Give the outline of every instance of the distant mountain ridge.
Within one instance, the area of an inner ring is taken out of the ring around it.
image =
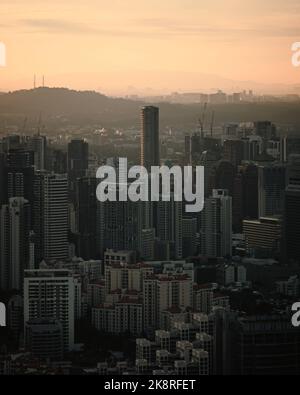
[[[106,127],[113,126],[121,127],[140,126],[140,108],[146,103],[119,98],[111,98],[94,91],[77,91],[64,88],[49,88],[45,87],[28,90],[22,90],[0,94],[0,120],[13,119],[19,122],[26,117],[37,118],[41,113],[44,123],[71,123],[82,125],[97,123]],[[295,125],[300,128],[300,118],[299,103],[252,103],[222,104],[208,107],[208,112],[215,110],[216,123],[233,122],[246,122],[258,120],[270,120],[277,123]],[[188,129],[196,127],[199,116],[202,112],[204,106],[197,104],[186,105],[180,104],[159,103],[161,125]]]

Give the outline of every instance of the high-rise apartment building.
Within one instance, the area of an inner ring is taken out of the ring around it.
[[[42,269],[40,270],[26,270],[24,277],[24,324],[36,319],[55,319],[61,323],[63,332],[63,344],[64,352],[68,352],[72,350],[74,346],[74,329],[75,307],[76,281],[71,272],[67,270],[55,269]]]
[[[39,134],[33,135],[35,136],[30,137],[27,143],[28,147],[34,154],[34,163],[36,170],[44,170],[46,169],[47,159],[47,140],[46,136],[43,136]]]
[[[161,314],[165,311],[171,308],[180,308],[184,309],[188,307],[192,306],[192,279],[187,275],[166,275],[162,274],[160,275],[155,275],[144,279],[143,286],[144,325],[144,331],[151,331],[163,327],[163,318]]]

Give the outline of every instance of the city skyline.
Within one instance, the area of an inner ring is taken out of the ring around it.
[[[66,1],[55,1],[50,4],[40,4],[33,0],[26,2],[16,0],[1,2],[0,8],[4,22],[0,26],[0,41],[5,43],[7,50],[7,67],[0,69],[0,90],[11,90],[33,87],[33,74],[37,74],[37,85],[42,85],[43,74],[47,86],[65,86],[77,89],[92,89],[102,91],[107,94],[144,93],[168,93],[174,90],[191,90],[226,88],[230,90],[248,88],[275,92],[294,91],[293,85],[300,85],[299,68],[293,67],[291,45],[300,39],[299,19],[300,7],[295,0],[269,2],[247,1],[242,4],[235,0],[214,2],[207,4],[192,0],[166,1],[162,4],[156,0],[150,3],[131,0],[129,6],[120,1],[105,2],[93,0],[87,5],[81,0],[72,1],[72,5]]]

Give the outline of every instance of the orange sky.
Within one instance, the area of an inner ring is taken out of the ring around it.
[[[0,68],[0,90],[32,87],[34,73],[38,74],[39,82],[44,73],[47,86],[66,86],[78,89],[97,89],[109,94],[117,94],[150,88],[156,91],[215,89],[223,83],[229,89],[237,89],[242,86],[238,81],[253,81],[264,83],[300,84],[300,69],[291,66],[291,44],[300,40],[300,0],[294,0],[105,0],[0,0],[0,40],[7,46],[7,68]]]

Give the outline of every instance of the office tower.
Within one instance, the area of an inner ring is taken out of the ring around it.
[[[24,277],[24,323],[25,327],[29,321],[37,319],[55,319],[61,323],[63,331],[63,346],[64,352],[71,352],[74,346],[74,328],[75,306],[75,280],[71,272],[67,270],[53,269],[45,269],[41,270],[26,270]]]
[[[235,123],[228,123],[223,126],[223,132],[225,136],[237,136],[238,134],[238,132],[239,124]]]
[[[147,229],[143,229],[142,232],[142,240],[141,255],[141,259],[144,260],[153,260],[155,256],[155,229],[153,228],[149,228]]]
[[[258,122],[254,122],[254,128],[255,134],[261,137],[266,141],[270,140],[276,137],[276,126],[269,121],[256,121]]]
[[[204,177],[205,193],[205,197],[209,197],[211,195],[213,187],[214,187],[213,183],[214,181],[211,176],[212,170],[216,165],[217,164],[219,159],[217,154],[210,150],[208,150],[203,152],[200,158],[199,165],[204,167]]]
[[[159,108],[151,106],[142,107],[141,114],[142,131],[141,136],[141,165],[145,167],[149,171],[151,170],[151,166],[160,166],[160,155],[159,126]]]
[[[282,220],[279,218],[271,217],[267,218],[262,216],[259,220],[243,220],[243,233],[245,234],[246,242],[246,246],[248,253],[256,253],[261,254],[268,257],[275,257],[279,255],[282,247],[281,243],[282,237]]]
[[[200,250],[203,255],[214,257],[220,257],[232,254],[232,199],[228,194],[228,190],[213,190],[212,196],[205,200],[205,207],[201,214],[201,242]]]
[[[232,163],[228,162],[230,161],[220,160],[212,169],[210,175],[210,185],[211,189],[224,189],[228,190],[229,196],[233,197],[234,187],[234,181],[236,173],[236,170]]]
[[[232,331],[234,334],[234,339],[232,351],[233,352],[232,359],[235,364],[233,373],[240,375],[298,375],[300,367],[300,350],[300,333],[298,328],[294,328],[291,324],[289,316],[282,315],[260,316],[257,315],[252,317],[238,318],[236,326]]]
[[[300,236],[300,155],[291,155],[288,170],[288,185],[285,192],[284,207],[284,237],[285,249],[286,263],[290,263],[294,261],[300,263],[300,242],[299,244]]]
[[[241,232],[242,228],[242,223],[243,219],[258,219],[258,170],[257,166],[251,163],[243,164],[244,165],[239,166],[234,182],[233,209],[233,227],[236,232]]]
[[[97,211],[98,203],[96,195],[97,179],[85,177],[76,179],[76,191],[75,210],[76,220],[77,246],[77,251],[76,255],[86,260],[95,258],[100,254],[99,243],[99,235],[97,231]]]
[[[171,194],[171,198],[169,202],[162,201],[162,197],[157,204],[157,219],[156,224],[157,236],[161,242],[166,243],[169,253],[169,259],[182,259],[182,202],[178,202],[174,200],[174,196],[175,195]]]
[[[225,140],[224,145],[224,160],[230,162],[235,168],[240,165],[243,159],[243,144],[242,140]]]
[[[144,331],[151,331],[163,327],[163,318],[162,313],[171,308],[185,309],[188,307],[192,306],[192,279],[187,275],[170,275],[160,274],[145,278],[143,282],[143,295],[144,317]]]
[[[262,154],[263,150],[263,141],[261,137],[257,136],[250,135],[250,136],[242,138],[243,146],[243,160],[247,160],[252,161],[256,160]]]
[[[22,296],[18,295],[13,295],[9,300],[7,307],[7,324],[10,329],[13,333],[15,339],[18,339],[20,332],[22,332],[23,328],[23,300]]]
[[[128,200],[127,202],[118,201],[114,202],[107,201],[99,204],[99,214],[100,234],[101,244],[103,252],[107,249],[120,250],[133,250],[139,252],[141,252],[143,208],[142,202],[132,202]]]
[[[133,202],[129,199],[126,201],[113,201],[99,202],[98,207],[99,229],[101,248],[102,253],[107,249],[118,250],[132,250],[140,253],[142,246],[142,230],[144,225],[145,207],[145,202]],[[119,162],[117,158],[109,158],[107,161],[107,165],[115,167],[118,175],[119,173]],[[125,172],[120,180],[117,180],[116,191],[117,197],[119,193],[119,187],[118,182],[122,183],[126,182],[130,185],[130,180],[127,179],[127,172]]]
[[[185,259],[185,257],[190,257],[195,255],[197,251],[197,218],[183,218],[182,221],[182,255]]]
[[[3,152],[8,152],[9,150],[13,150],[18,149],[22,146],[21,136],[16,134],[12,134],[4,137],[3,136],[2,143]]]
[[[47,150],[47,171],[52,172],[56,174],[66,174],[67,172],[67,153],[59,149],[56,149],[50,146]]]
[[[286,166],[278,164],[272,164],[264,166],[258,166],[258,194],[259,213],[259,217],[266,217],[283,214],[284,202],[284,195],[287,181],[286,180]]]
[[[14,197],[22,197],[29,201],[32,206],[33,201],[33,197],[34,163],[34,157],[32,151],[26,151],[22,149],[17,149],[15,150],[9,150],[5,158],[6,163],[5,176],[5,180],[7,187],[7,192],[6,199]]]
[[[36,240],[36,261],[37,265],[43,259],[47,260],[58,259],[63,259],[67,258],[69,254],[68,248],[68,231],[69,227],[68,220],[68,191],[67,193],[68,183],[66,175],[49,174],[41,172],[37,172],[34,183],[34,229]]]
[[[245,165],[241,167],[242,177],[242,184],[243,194],[242,198],[243,216],[245,218],[258,218],[258,170],[256,165],[250,163]]]
[[[84,177],[88,168],[89,148],[88,143],[83,140],[72,140],[68,145],[68,171],[69,187],[70,197],[73,202],[75,198],[75,183],[77,178]]]
[[[61,322],[53,318],[49,318],[47,319],[33,319],[25,323],[25,347],[26,351],[31,352],[35,356],[44,360],[49,360],[58,361],[62,360],[63,356],[63,328]]]
[[[34,152],[34,163],[36,170],[44,170],[46,169],[47,159],[47,140],[46,136],[41,136],[40,133],[29,138],[28,142],[27,143],[29,149]]]
[[[289,137],[285,136],[287,137],[282,137],[280,141],[280,150],[281,150],[280,154],[280,158],[281,162],[288,162],[289,158],[290,155],[295,154],[299,154],[300,150],[300,138],[298,137]]]
[[[1,272],[0,274],[1,288],[5,290],[21,290],[23,283],[23,270],[29,268],[30,256],[30,207],[28,201],[22,198],[10,198],[8,205],[3,205],[0,211],[0,264]]]
[[[29,167],[34,166],[34,152],[31,150],[26,150],[19,148],[21,149],[11,149],[7,152],[6,157],[6,159],[7,167],[12,168],[25,168]]]
[[[0,206],[6,202],[7,195],[6,191],[7,191],[6,179],[5,172],[5,157],[3,153],[0,153]]]
[[[266,150],[267,154],[271,156],[274,160],[278,160],[278,162],[281,158],[281,140],[278,138],[274,138],[276,139],[269,140],[267,143],[267,148]]]

